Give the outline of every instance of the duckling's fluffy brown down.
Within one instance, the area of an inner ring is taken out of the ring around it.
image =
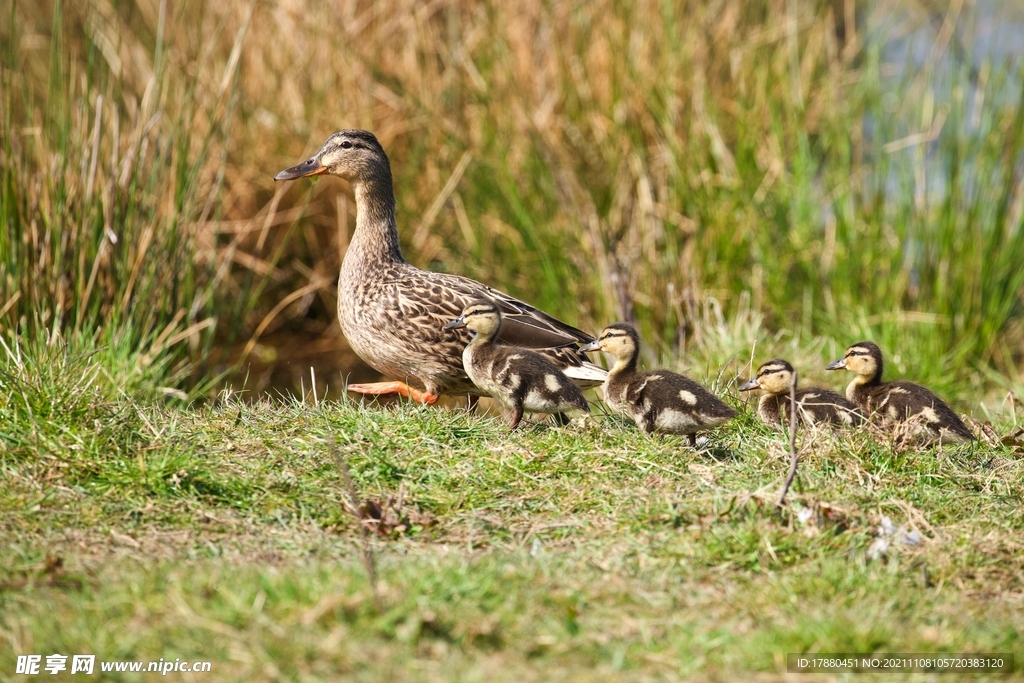
[[[798,420],[800,424],[829,424],[839,426],[861,425],[865,420],[863,414],[857,407],[839,394],[831,390],[818,387],[797,389],[796,398],[798,409]],[[788,425],[791,421],[792,406],[790,394],[764,394],[758,402],[757,415],[767,424],[774,426]]]
[[[620,373],[614,377],[610,376],[605,385],[605,398],[611,408],[633,418],[636,424],[647,432],[660,432],[689,435],[691,445],[696,445],[696,433],[722,424],[736,415],[736,411],[727,405],[695,381],[674,372],[663,370],[628,373]]]
[[[831,370],[847,369],[855,373],[855,377],[846,389],[847,398],[859,406],[868,415],[880,419],[884,424],[903,425],[927,437],[947,442],[960,443],[974,441],[975,437],[951,408],[930,390],[920,385],[907,381],[882,382],[884,365],[881,351],[877,345],[870,341],[862,341],[848,348],[843,358],[826,367]]]
[[[475,334],[463,353],[464,369],[477,388],[494,398],[512,412],[511,429],[518,426],[524,412],[559,414],[578,412],[589,413],[589,406],[579,388],[553,363],[543,356],[530,350],[506,345],[496,341],[503,320],[498,307],[490,300],[478,300],[467,307],[460,317],[444,326],[449,329],[466,327]]]
[[[765,392],[759,400],[757,414],[765,423],[774,426],[789,425],[792,418],[792,404],[790,390],[795,372],[791,364],[783,359],[773,359],[763,364],[758,368],[755,378],[739,387],[739,391],[761,390]],[[797,389],[795,397],[798,408],[797,416],[801,423],[818,424],[828,424],[840,426],[859,425],[865,421],[865,416],[855,404],[831,390],[819,387]]]
[[[634,327],[625,323],[617,323],[604,329],[596,341],[583,347],[584,351],[600,348],[617,359],[604,384],[604,400],[611,409],[632,419],[643,431],[688,435],[691,446],[696,446],[696,433],[722,424],[736,415],[736,411],[727,405],[698,383],[682,375],[666,370],[641,371],[637,369],[639,353],[639,336]]]

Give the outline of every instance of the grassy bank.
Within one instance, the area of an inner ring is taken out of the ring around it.
[[[2,451],[5,486],[0,523],[11,550],[0,563],[0,661],[7,676],[15,653],[94,653],[102,660],[210,660],[218,680],[311,680],[341,676],[351,680],[638,680],[726,680],[755,673],[768,680],[784,675],[787,652],[1012,652],[1024,663],[1019,631],[1024,564],[1020,444],[895,453],[865,434],[806,433],[797,440],[804,459],[786,510],[775,512],[774,500],[789,463],[783,436],[762,427],[749,412],[712,436],[709,450],[694,454],[677,439],[652,440],[611,416],[561,430],[538,425],[511,436],[499,418],[405,405],[385,409],[336,403],[241,404],[233,400],[191,411],[72,400],[65,412],[88,403],[91,411],[60,432],[43,427]],[[374,592],[368,579],[360,530],[345,503],[346,486],[334,455],[348,465],[364,507],[382,520],[369,536],[379,581]],[[920,538],[915,546],[893,541],[886,555],[868,558],[884,515]]]

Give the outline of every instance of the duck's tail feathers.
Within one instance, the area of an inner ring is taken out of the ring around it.
[[[589,388],[604,383],[607,377],[607,371],[596,365],[588,362],[584,362],[577,366],[571,366],[564,368],[564,374],[582,388]]]

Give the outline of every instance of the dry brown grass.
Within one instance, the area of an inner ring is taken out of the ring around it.
[[[488,279],[533,299],[553,299],[552,280],[562,275],[580,309],[562,301],[563,313],[594,327],[612,318],[633,318],[638,305],[656,329],[675,323],[710,290],[729,300],[734,296],[726,279],[707,273],[708,261],[694,256],[704,232],[716,235],[728,224],[737,241],[760,226],[756,212],[742,216],[738,197],[701,217],[683,191],[740,186],[735,153],[753,153],[765,175],[759,197],[785,177],[783,150],[794,142],[778,140],[772,122],[780,101],[797,128],[815,134],[840,92],[841,76],[857,51],[837,42],[831,5],[805,6],[793,17],[781,1],[747,12],[732,4],[713,10],[697,2],[676,6],[677,23],[668,26],[660,3],[643,2],[627,7],[608,2],[554,5],[527,1],[483,7],[467,3],[285,4],[257,10],[240,80],[243,116],[252,115],[237,145],[237,164],[252,169],[248,213],[255,213],[267,199],[266,178],[310,151],[334,128],[357,126],[375,130],[394,160],[407,250],[413,259]],[[339,183],[318,185],[310,208],[316,228],[304,227],[307,246],[324,254],[317,271],[331,274],[354,213]],[[545,261],[533,251],[560,247],[570,251],[569,263],[548,265],[558,270],[537,282],[536,269],[507,264],[507,254]],[[737,138],[763,140],[758,150],[735,150]],[[791,50],[801,49],[799,77],[789,73]],[[466,176],[447,197],[443,191],[454,174]],[[493,175],[511,188],[480,187]],[[439,201],[450,210],[429,212]]]
[[[396,164],[408,251],[416,261],[460,264],[482,276],[508,246],[524,246],[523,229],[493,207],[467,208],[458,188],[446,198],[441,191],[454,171],[485,175],[498,168],[526,202],[537,202],[535,242],[549,232],[561,243],[586,248],[574,265],[588,275],[595,266],[607,277],[586,280],[592,317],[631,316],[635,299],[648,306],[672,283],[678,301],[705,276],[691,256],[697,227],[673,192],[677,177],[696,170],[695,184],[732,185],[738,182],[734,158],[726,143],[739,127],[760,127],[759,135],[771,141],[771,108],[767,99],[778,93],[759,89],[755,111],[738,111],[736,99],[749,86],[735,76],[746,72],[744,61],[782,52],[791,18],[808,50],[801,67],[813,93],[808,120],[813,133],[825,100],[837,94],[814,81],[842,69],[831,7],[802,8],[799,16],[787,18],[784,2],[746,14],[732,4],[715,13],[698,2],[677,6],[678,25],[666,27],[659,3],[644,2],[627,9],[611,2],[555,5],[526,1],[484,8],[469,3],[234,3],[200,10],[141,1],[115,10],[107,1],[63,8],[72,83],[85,77],[82,63],[92,48],[92,59],[107,62],[110,110],[126,111],[144,125],[158,111],[166,121],[183,114],[194,131],[210,130],[223,115],[230,97],[233,128],[225,150],[215,150],[202,177],[209,191],[218,172],[224,174],[223,188],[216,200],[223,222],[202,223],[196,231],[209,255],[210,236],[219,235],[220,256],[230,256],[243,268],[273,275],[276,283],[310,282],[288,258],[276,268],[265,260],[297,217],[283,206],[269,179],[278,167],[290,164],[339,127],[364,126],[378,134]],[[335,182],[316,189],[302,236],[289,250],[318,249],[321,259],[311,259],[313,272],[334,274],[345,239],[338,222],[354,218],[343,187]],[[21,32],[21,43],[38,55],[23,61],[32,72],[27,81],[45,85],[49,18],[41,7],[18,4],[15,23],[35,30]],[[464,243],[498,253],[482,253],[484,264],[460,263]],[[153,62],[153,44],[162,19],[163,57],[170,67],[165,73]],[[768,167],[781,174],[781,156],[767,147],[759,152]],[[86,141],[97,111],[85,111],[76,138]],[[439,197],[452,209],[418,220]],[[147,89],[161,87],[160,101],[144,101]],[[675,242],[676,259],[665,257],[666,238]],[[535,198],[540,183],[555,185]],[[498,247],[481,237],[496,233]],[[201,138],[188,151],[199,156]],[[531,273],[519,277],[525,291]],[[240,250],[225,254],[236,239]],[[772,66],[784,76],[784,62]]]

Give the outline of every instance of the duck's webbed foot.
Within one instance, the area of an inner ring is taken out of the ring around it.
[[[420,390],[400,381],[381,382],[360,384],[351,384],[346,387],[348,391],[365,395],[381,395],[397,393],[402,396],[427,405],[434,404],[438,400],[439,395]]]

